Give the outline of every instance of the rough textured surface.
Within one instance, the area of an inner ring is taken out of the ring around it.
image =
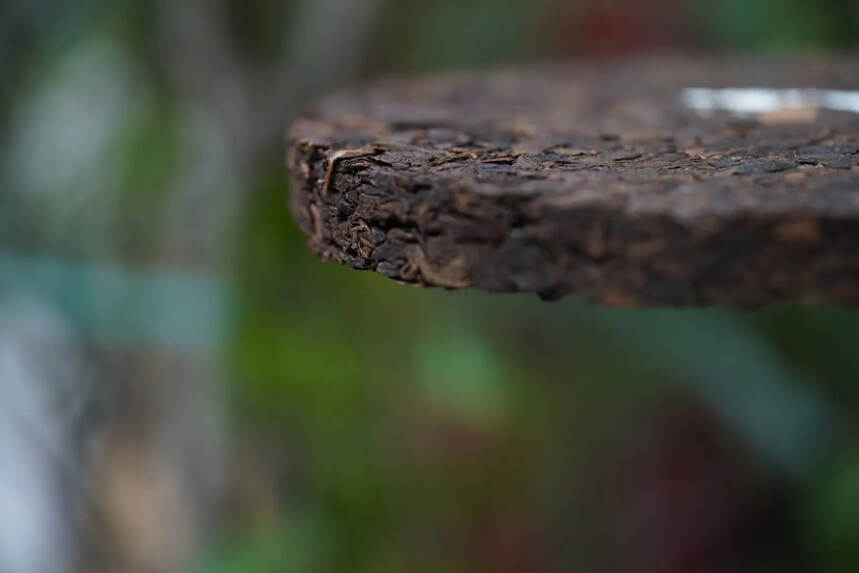
[[[296,122],[288,135],[288,165],[293,177],[291,207],[316,253],[354,268],[374,270],[402,282],[451,288],[474,287],[495,291],[528,291],[550,299],[575,293],[601,303],[623,305],[758,305],[776,301],[859,303],[859,113],[808,108],[743,117],[722,111],[704,117],[681,103],[682,88],[764,86],[859,90],[859,58],[840,61],[657,61],[555,66],[514,73],[503,72],[388,81],[331,97]]]

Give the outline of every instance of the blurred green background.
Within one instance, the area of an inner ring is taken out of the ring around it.
[[[419,290],[316,261],[286,210],[283,134],[292,117],[329,90],[381,75],[508,65],[576,57],[607,59],[650,52],[854,52],[859,38],[859,3],[854,0],[579,0],[317,0],[4,1],[0,6],[0,540],[0,572],[130,571],[135,572],[517,572],[858,571],[859,558],[859,313],[833,308],[774,307],[755,312],[723,310],[611,310],[572,300],[547,305],[535,297]]]

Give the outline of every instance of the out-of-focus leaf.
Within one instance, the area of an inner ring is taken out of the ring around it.
[[[428,399],[439,408],[467,421],[481,425],[500,422],[508,412],[515,396],[504,360],[488,342],[481,331],[471,328],[466,324],[453,321],[450,325],[418,338],[416,342],[416,376]]]
[[[837,466],[831,474],[816,485],[806,524],[810,539],[813,540],[814,549],[825,561],[830,572],[855,571],[859,560],[859,461],[854,457]]]

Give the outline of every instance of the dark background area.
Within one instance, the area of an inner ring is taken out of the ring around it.
[[[535,297],[411,289],[376,276],[320,263],[310,255],[286,208],[283,136],[291,118],[328,91],[381,75],[506,66],[577,57],[603,59],[608,74],[615,58],[647,54],[855,52],[859,36],[859,2],[852,0],[583,1],[537,0],[54,1],[6,0],[0,5],[0,464],[0,572],[158,571],[252,572],[859,571],[859,313],[835,308],[776,307],[759,310],[606,310],[572,299],[547,305]]]

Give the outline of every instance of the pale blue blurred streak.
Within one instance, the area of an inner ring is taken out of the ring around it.
[[[201,272],[154,270],[145,272],[114,266],[78,263],[49,258],[30,258],[0,253],[0,298],[22,294],[51,301],[66,313],[86,337],[106,346],[129,344],[150,345],[182,352],[206,353],[218,347],[225,333],[229,299],[228,289],[222,279],[213,273]]]
[[[813,477],[820,463],[831,453],[834,434],[840,415],[837,406],[820,386],[800,373],[734,312],[717,310],[693,311],[670,309],[645,310],[634,313],[601,309],[595,311],[597,316],[619,336],[636,345],[670,371],[674,380],[687,385],[713,409],[717,415],[777,467],[799,480]]]
[[[87,385],[79,384],[83,371],[74,334],[65,322],[62,314],[36,300],[25,297],[0,303],[0,450],[0,570],[4,573],[63,573],[70,570],[70,520],[62,502],[64,487],[80,487],[80,471],[70,453],[71,427],[67,414],[76,401],[71,393],[83,395]]]

